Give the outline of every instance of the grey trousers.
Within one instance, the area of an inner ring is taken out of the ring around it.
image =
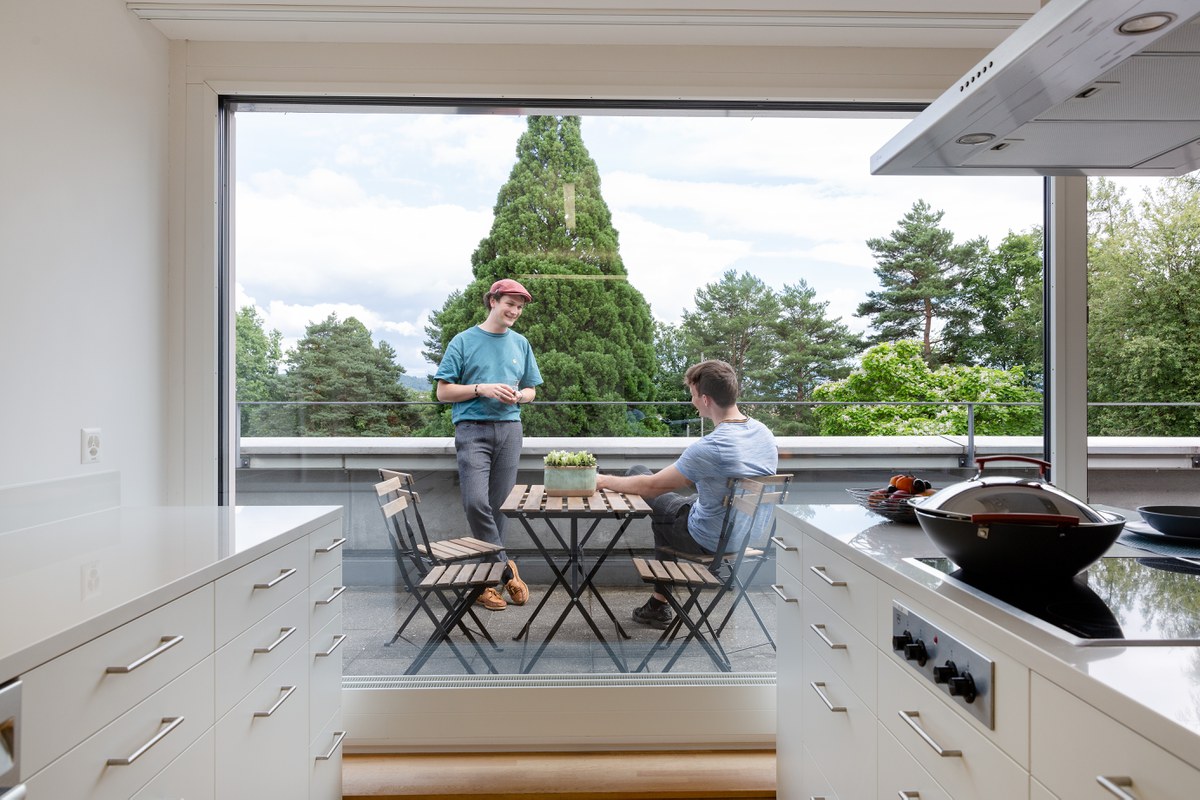
[[[475,538],[503,547],[503,535],[507,519],[501,512],[501,506],[515,485],[523,437],[522,427],[520,421],[500,422],[463,421],[457,424],[455,430],[455,443],[462,501],[470,531]],[[502,549],[495,557],[496,562],[507,563],[508,557]]]
[[[688,515],[696,497],[675,492],[668,492],[646,500],[651,509],[651,527],[654,537],[656,556],[659,560],[675,560],[675,553],[661,549],[667,546],[674,551],[705,555],[711,554],[693,539],[688,528]],[[648,475],[653,471],[641,464],[630,467],[625,475]],[[654,584],[654,590],[659,594],[666,594],[666,587],[660,584]]]

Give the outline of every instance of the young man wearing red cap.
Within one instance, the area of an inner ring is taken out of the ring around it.
[[[438,401],[452,403],[452,420],[455,426],[455,443],[462,501],[473,537],[502,547],[506,518],[499,509],[515,484],[523,437],[519,405],[534,401],[536,387],[543,382],[533,352],[525,337],[511,329],[531,297],[525,287],[510,278],[496,281],[483,298],[489,314],[483,323],[457,334],[450,342],[435,374]],[[528,586],[520,579],[516,564],[501,549],[496,560],[507,565],[504,574],[505,588],[512,603],[522,606],[529,598]],[[502,610],[508,604],[495,589],[488,588],[476,602],[491,610]]]

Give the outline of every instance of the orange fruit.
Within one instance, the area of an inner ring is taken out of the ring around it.
[[[908,474],[899,475],[892,478],[892,485],[896,487],[899,491],[908,492],[912,492],[915,476]]]

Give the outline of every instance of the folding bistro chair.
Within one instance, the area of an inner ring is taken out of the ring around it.
[[[496,649],[500,649],[473,611],[473,603],[485,589],[499,585],[504,565],[497,562],[480,562],[478,554],[471,558],[457,557],[447,561],[440,561],[428,555],[432,549],[427,541],[418,543],[416,530],[408,516],[413,507],[410,493],[401,487],[401,478],[397,476],[377,483],[375,488],[387,528],[388,538],[406,589],[414,597],[414,606],[387,645],[394,644],[419,612],[423,611],[435,628],[406,672],[414,675],[433,653],[439,643],[445,642],[467,671],[475,670],[449,635],[457,627],[480,655],[492,673],[497,671],[462,618],[469,615],[478,628],[478,633]]]
[[[750,578],[739,582],[739,574],[756,531],[769,527],[769,516],[782,498],[790,477],[765,476],[761,478],[731,478],[724,500],[725,512],[717,548],[712,555],[677,554],[684,560],[634,558],[633,563],[644,583],[662,583],[667,590],[666,597],[675,614],[672,622],[652,646],[636,670],[645,670],[656,653],[674,643],[675,650],[661,671],[669,672],[689,644],[695,639],[721,671],[732,671],[731,661],[720,640],[720,631],[726,620],[716,629],[711,621],[719,604],[726,595],[733,592],[736,604]],[[686,628],[686,635],[676,643],[677,637]],[[710,591],[711,598],[704,597]]]

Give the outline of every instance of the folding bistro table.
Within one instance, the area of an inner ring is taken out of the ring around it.
[[[623,658],[612,647],[580,599],[589,589],[622,638],[630,639],[592,581],[632,521],[650,515],[651,509],[640,496],[607,491],[595,493],[589,497],[549,497],[544,494],[544,486],[517,484],[501,507],[503,513],[520,521],[555,576],[528,620],[513,640],[527,638],[530,627],[554,590],[561,586],[569,596],[566,606],[522,671],[528,674],[573,608],[580,613],[617,667],[622,672],[628,671]],[[585,553],[585,547],[601,522],[608,519],[620,520],[619,528],[604,547],[595,551],[594,556]],[[548,546],[532,520],[541,520],[557,542]],[[566,536],[559,528],[560,520],[570,523]],[[587,526],[581,535],[581,522]]]

